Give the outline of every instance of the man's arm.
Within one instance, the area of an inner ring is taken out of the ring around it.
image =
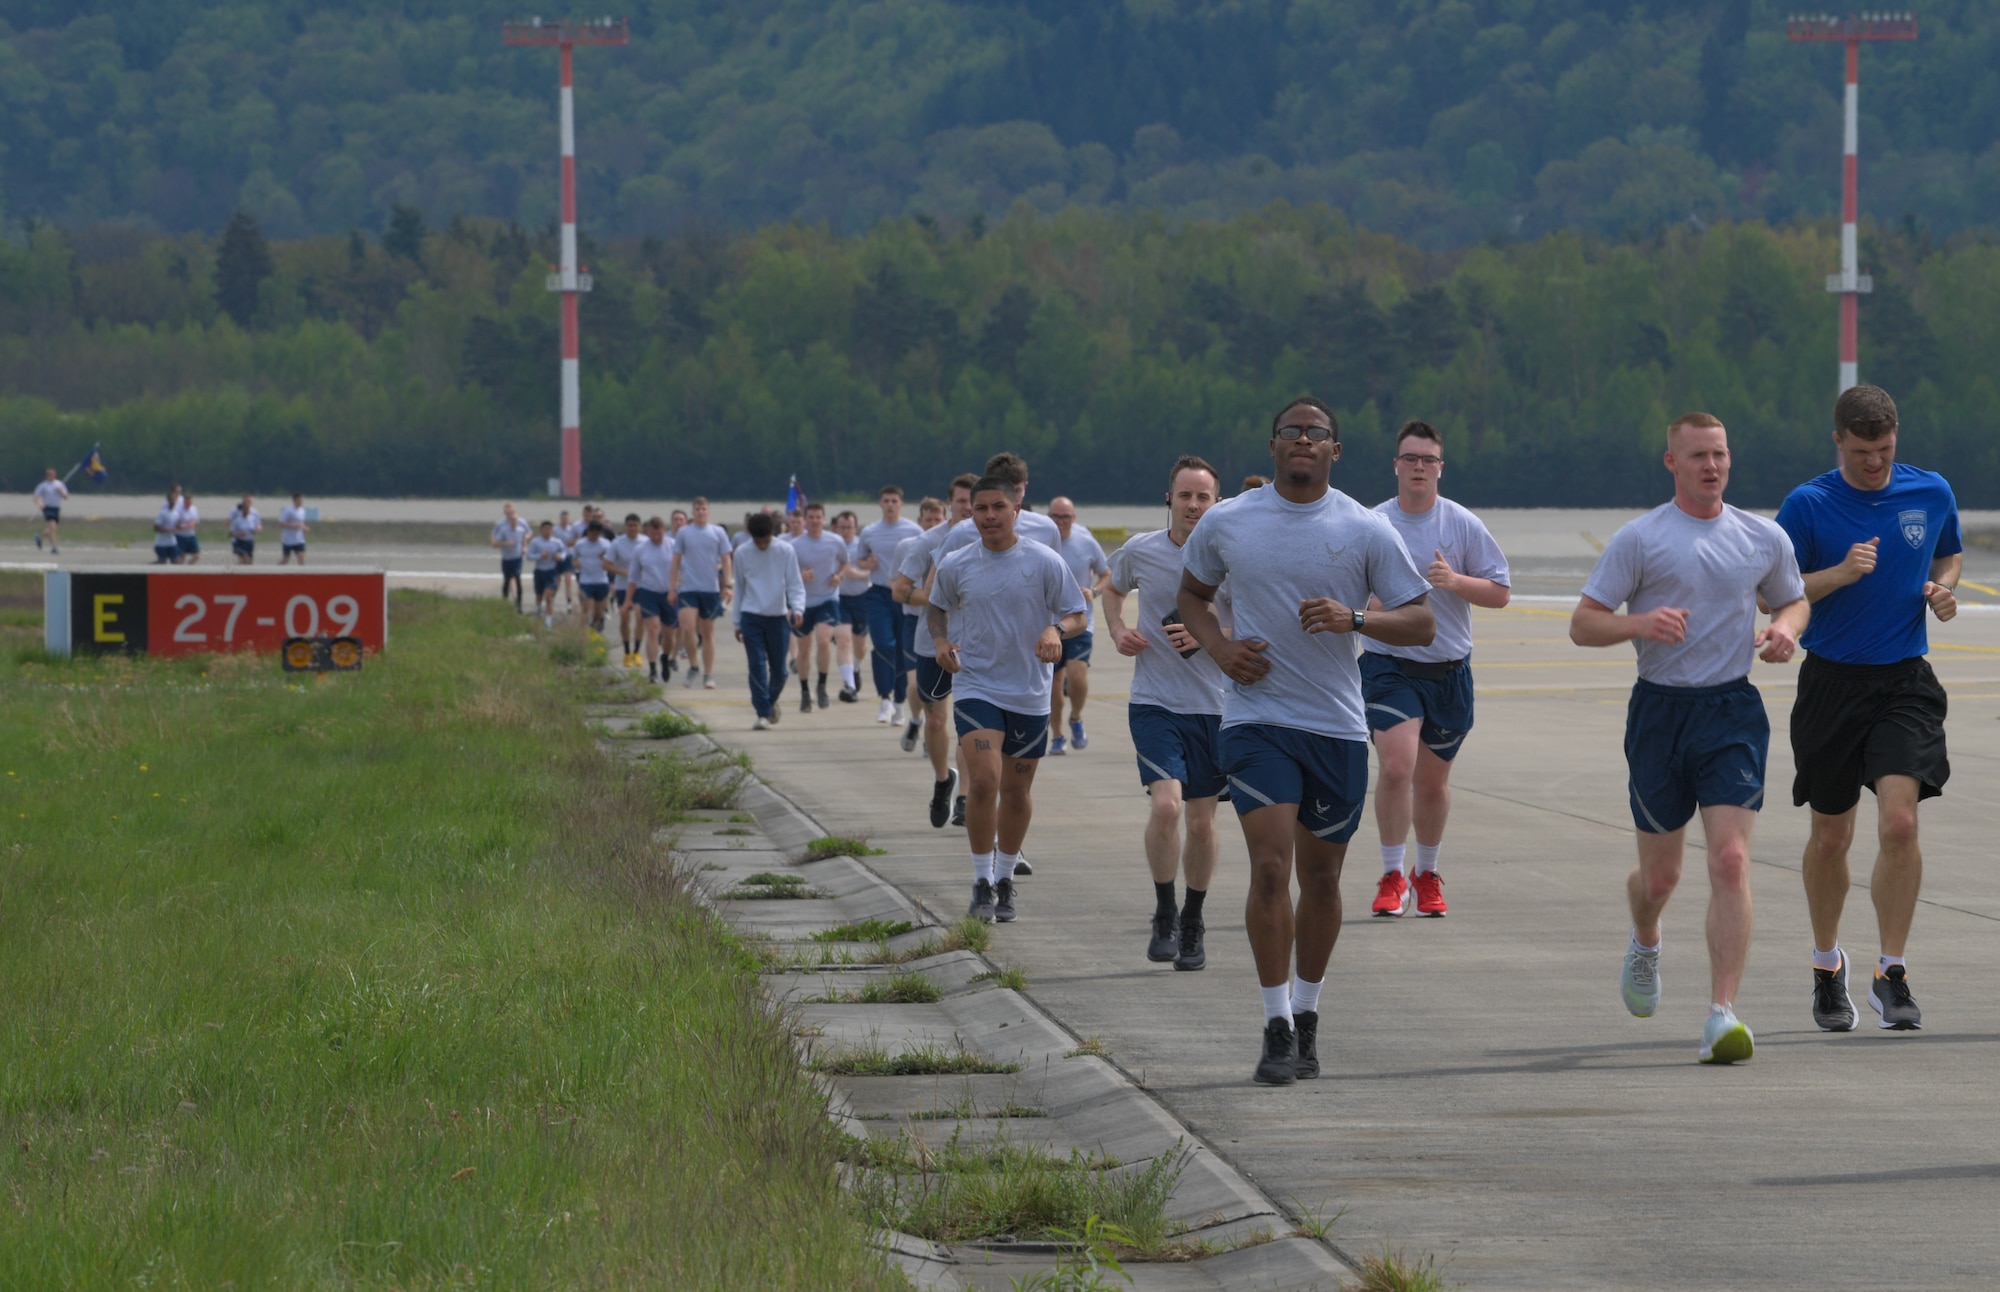
[[[1072,612],[1061,619],[1057,626],[1063,639],[1076,637],[1083,632],[1090,622],[1088,612]]]
[[[1143,633],[1126,625],[1123,616],[1127,595],[1106,578],[1102,596],[1107,628],[1116,649],[1121,655],[1136,656],[1151,645]]]
[[[1950,621],[1956,614],[1955,589],[1959,582],[1962,570],[1962,552],[1936,558],[1931,563],[1930,578],[1923,591],[1925,599],[1940,622]]]
[[[1876,536],[1864,543],[1853,544],[1844,560],[1836,565],[1802,575],[1808,602],[1815,602],[1832,592],[1856,582],[1873,571],[1876,565],[1880,539]]]
[[[1254,639],[1232,640],[1223,632],[1213,606],[1219,585],[1209,585],[1184,569],[1177,600],[1177,609],[1185,630],[1231,679],[1245,685],[1256,684],[1270,671],[1270,662],[1262,657],[1268,643]]]
[[[1799,637],[1803,634],[1810,617],[1810,603],[1802,597],[1773,610],[1769,624],[1755,634],[1753,645],[1764,662],[1779,663],[1788,661],[1796,652]]]
[[[733,575],[734,563],[733,552],[725,549],[721,561],[721,585],[723,589],[725,599],[729,599],[731,595],[730,590],[733,584]]]
[[[1590,597],[1583,596],[1573,614],[1569,633],[1574,644],[1589,647],[1606,647],[1639,638],[1671,644],[1684,640],[1688,615],[1687,610],[1663,607],[1638,614],[1621,614]]]
[[[678,597],[681,572],[681,556],[677,547],[670,560],[668,597]]]

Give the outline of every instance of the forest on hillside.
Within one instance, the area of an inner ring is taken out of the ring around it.
[[[1339,209],[1355,223],[1428,249],[1563,230],[1639,236],[1677,222],[1783,222],[1838,210],[1840,49],[1788,43],[1772,0],[803,0],[637,0],[631,47],[577,55],[583,220],[606,237],[669,236],[795,220],[850,235],[896,217],[999,218],[1020,200],[1045,213],[1073,205],[1218,220],[1279,201]],[[495,8],[452,0],[151,0],[0,0],[0,109],[9,125],[0,164],[0,224],[17,231],[31,217],[77,229],[117,220],[158,232],[216,231],[241,207],[276,238],[382,232],[392,206],[413,207],[439,226],[460,215],[542,228],[555,216],[555,60],[551,52],[503,48]],[[2000,185],[2000,6],[1942,0],[1923,9],[1920,42],[1868,47],[1863,80],[1864,211],[1940,238],[1993,221]]]
[[[1262,466],[1270,414],[1289,396],[1312,391],[1339,409],[1347,450],[1336,483],[1368,499],[1390,491],[1390,435],[1403,418],[1421,416],[1444,428],[1453,496],[1484,505],[1635,505],[1665,496],[1659,455],[1670,416],[1703,407],[1726,419],[1737,455],[1732,500],[1764,506],[1828,464],[1836,313],[1823,281],[1838,252],[1830,223],[1677,225],[1640,240],[1611,241],[1571,232],[1441,253],[1358,227],[1338,212],[1278,204],[1216,224],[1072,208],[1047,217],[1022,208],[1000,221],[899,218],[852,236],[797,224],[585,245],[597,287],[582,303],[584,483],[589,494],[779,497],[792,473],[812,496],[864,495],[886,480],[926,492],[1002,447],[1029,456],[1038,490],[1097,502],[1153,500],[1175,454],[1201,452],[1232,478]],[[544,286],[552,240],[500,222],[461,218],[437,229],[405,206],[382,234],[271,240],[245,215],[220,238],[36,226],[23,246],[0,245],[0,488],[27,491],[46,463],[66,467],[99,441],[121,493],[178,481],[203,494],[230,491],[486,496],[537,491],[556,468],[556,309]],[[1869,225],[1862,242],[1877,288],[1862,304],[1862,372],[1901,401],[1904,459],[1947,471],[1967,506],[2000,506],[1999,245]]]

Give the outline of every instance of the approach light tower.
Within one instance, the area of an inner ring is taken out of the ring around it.
[[[1788,38],[1794,42],[1845,42],[1846,51],[1844,107],[1844,132],[1841,273],[1827,277],[1827,291],[1840,296],[1839,393],[1858,385],[1858,294],[1872,292],[1872,278],[1859,273],[1857,235],[1858,203],[1858,79],[1860,42],[1867,41],[1915,40],[1918,35],[1918,23],[1914,13],[1854,13],[1840,18],[1828,15],[1795,15],[1787,18]]]
[[[561,415],[560,466],[562,494],[570,498],[581,497],[578,295],[591,289],[590,275],[579,270],[577,254],[572,50],[575,45],[629,45],[629,26],[626,19],[605,17],[577,20],[518,19],[503,23],[503,43],[512,46],[558,46],[560,53],[559,115],[561,211],[559,271],[548,277],[547,288],[561,295]]]

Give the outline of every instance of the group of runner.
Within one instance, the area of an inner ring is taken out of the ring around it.
[[[1130,536],[1108,557],[1062,497],[1044,515],[1026,507],[1027,463],[1003,452],[906,516],[902,488],[885,485],[872,523],[812,503],[792,514],[754,513],[733,543],[698,498],[690,515],[626,519],[616,539],[588,508],[583,540],[567,544],[587,606],[619,605],[626,664],[664,682],[684,659],[688,684],[714,688],[713,623],[727,609],[747,655],[755,729],[779,723],[790,661],[803,713],[827,707],[830,667],[840,668],[840,700],[857,700],[860,661],[868,660],[881,723],[896,725],[905,751],[923,744],[932,774],[930,824],[964,826],[972,870],[970,915],[1013,921],[1042,758],[1085,748],[1092,600],[1102,598],[1111,645],[1134,662],[1128,721],[1150,807],[1142,840],[1155,898],[1146,956],[1188,972],[1206,965],[1204,903],[1216,871],[1218,804],[1233,803],[1250,859],[1246,920],[1266,1020],[1254,1080],[1279,1085],[1318,1076],[1318,1001],[1343,916],[1339,877],[1368,793],[1370,741],[1377,755],[1374,813],[1382,866],[1371,911],[1381,918],[1446,916],[1440,860],[1450,808],[1450,770],[1474,723],[1471,608],[1507,606],[1511,582],[1505,554],[1476,515],[1440,494],[1445,436],[1421,420],[1403,425],[1394,446],[1395,496],[1370,510],[1329,485],[1342,445],[1333,411],[1308,397],[1279,410],[1268,439],[1274,473],[1224,501],[1216,469],[1190,454],[1168,468],[1166,527]],[[1700,812],[1709,860],[1711,998],[1697,1057],[1707,1064],[1748,1060],[1755,1040],[1734,1011],[1751,935],[1748,839],[1762,799],[1770,729],[1750,669],[1806,652],[1791,720],[1795,803],[1812,809],[1803,873],[1813,927],[1812,1016],[1822,1030],[1850,1031],[1857,1022],[1839,930],[1860,788],[1878,796],[1879,848],[1872,887],[1881,947],[1867,996],[1885,1030],[1921,1027],[1904,957],[1921,874],[1916,808],[1945,785],[1944,694],[1926,663],[1925,615],[1953,618],[1961,550],[1955,501],[1942,477],[1895,461],[1897,409],[1885,391],[1855,386],[1833,410],[1839,467],[1796,488],[1772,522],[1723,503],[1731,462],[1725,426],[1704,412],[1676,418],[1666,435],[1674,498],[1621,528],[1604,549],[1572,616],[1571,639],[1584,647],[1635,643],[1639,676],[1628,707],[1625,752],[1639,860],[1626,883],[1632,919],[1620,995],[1639,1018],[1659,1010],[1661,917],[1680,877],[1687,825]],[[517,537],[556,573],[563,558],[529,540],[510,510],[494,541]]]
[[[193,497],[176,484],[168,487],[152,524],[154,564],[199,565],[203,555],[199,539],[200,511]],[[62,508],[70,492],[56,469],[50,466],[32,494],[44,522],[34,540],[37,547],[59,555],[59,534]],[[230,510],[225,520],[233,561],[240,566],[254,565],[257,536],[263,531],[263,520],[252,495],[246,494]],[[310,529],[303,495],[295,492],[280,513],[281,552],[279,564],[305,564],[306,536]]]

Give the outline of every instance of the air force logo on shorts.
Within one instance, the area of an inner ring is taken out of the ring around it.
[[[1927,527],[1927,512],[1923,510],[1907,510],[1899,513],[1898,522],[1902,535],[1912,548],[1921,550]]]

